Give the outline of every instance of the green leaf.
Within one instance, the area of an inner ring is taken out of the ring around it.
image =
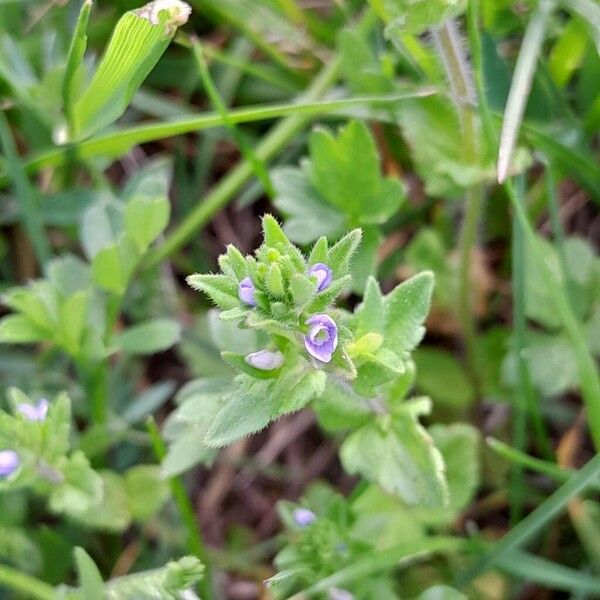
[[[421,508],[415,513],[423,523],[436,526],[452,524],[456,519],[460,511],[468,507],[477,491],[480,481],[480,435],[477,429],[467,424],[455,423],[450,425],[436,425],[429,428],[429,432],[436,446],[442,454],[446,468],[445,473],[448,485],[449,499],[448,504],[441,508]]]
[[[57,291],[64,296],[69,296],[80,290],[86,289],[90,283],[90,270],[87,264],[77,257],[72,255],[67,254],[51,261],[48,266],[48,278]]]
[[[238,284],[230,278],[224,275],[214,274],[195,274],[187,277],[186,282],[194,289],[206,293],[219,309],[226,310],[240,307],[241,303],[238,296]]]
[[[127,494],[129,510],[133,519],[139,522],[143,522],[147,521],[155,515],[161,508],[169,497],[169,488],[167,482],[161,478],[159,466],[153,465],[138,465],[129,469],[125,475],[125,489]]]
[[[77,292],[65,300],[60,308],[60,313],[59,332],[62,340],[62,344],[66,351],[73,356],[77,356],[80,350],[82,336],[86,324],[86,320],[89,296],[89,292],[81,290]]]
[[[393,78],[383,70],[383,62],[378,60],[374,55],[370,47],[358,32],[350,29],[343,29],[338,37],[338,46],[341,56],[341,68],[350,87],[354,93],[380,94],[393,92],[395,86]]]
[[[434,284],[433,274],[429,272],[423,272],[407,280],[395,288],[385,297],[384,302],[386,317],[385,346],[400,355],[404,352],[411,352],[422,339],[425,332],[423,325],[429,311]]]
[[[355,338],[358,339],[365,335],[374,333],[381,334],[385,334],[385,306],[384,299],[377,281],[374,277],[369,277],[366,284],[363,300],[354,313],[354,330]]]
[[[340,454],[344,468],[351,474],[358,474],[381,485],[386,491],[397,495],[408,504],[427,506],[443,506],[447,500],[448,491],[444,475],[444,464],[441,454],[435,447],[431,438],[422,426],[408,412],[400,410],[391,415],[380,417],[351,434],[343,443]]]
[[[60,468],[63,480],[53,488],[49,498],[49,506],[52,511],[58,513],[64,513],[71,516],[77,517],[90,511],[101,503],[103,499],[103,484],[99,475],[92,470],[88,460],[82,452],[77,451],[72,454]]]
[[[361,121],[352,121],[341,130],[336,138],[326,130],[318,129],[312,133],[309,141],[311,160],[309,171],[313,184],[326,200],[346,216],[351,224],[383,223],[397,211],[405,197],[403,185],[398,179],[382,179],[379,164],[379,159],[374,141],[366,125]]]
[[[77,569],[79,582],[86,600],[105,600],[105,589],[103,581],[99,571],[94,562],[82,547],[76,547],[74,551],[74,557]]]
[[[271,172],[271,178],[275,191],[274,203],[278,210],[286,216],[284,230],[291,240],[300,244],[307,244],[322,236],[337,238],[343,233],[345,222],[345,217],[340,211],[331,206],[324,200],[313,186],[305,172],[300,169],[289,167],[280,167]]]
[[[178,25],[186,22],[190,9],[185,3],[172,1],[168,9],[163,2],[163,10],[158,10],[159,4],[152,2],[136,10],[125,13],[118,22],[106,49],[90,83],[76,101],[73,110],[73,131],[75,139],[82,139],[108,126],[123,114],[138,89],[166,49],[175,33]]]
[[[352,259],[357,250],[362,238],[362,231],[359,229],[354,229],[345,235],[333,246],[329,250],[327,256],[327,264],[332,270],[336,279],[340,278],[348,274]]]
[[[95,282],[104,289],[122,296],[125,292],[133,271],[139,260],[139,254],[134,242],[124,235],[117,244],[103,249],[98,252],[95,257],[92,264],[92,274]]]
[[[121,350],[127,353],[139,355],[148,354],[152,354],[166,350],[178,342],[181,336],[181,326],[177,321],[169,319],[155,319],[150,321],[130,327],[115,337],[114,342]]]
[[[170,211],[170,204],[166,198],[156,198],[150,199],[143,197],[136,197],[129,201],[125,207],[125,229],[128,235],[135,241],[140,252],[144,253],[150,245],[163,231],[166,227],[168,223]]]
[[[416,387],[423,393],[432,397],[435,403],[439,403],[455,410],[466,409],[474,402],[475,394],[472,384],[464,368],[452,354],[435,348],[422,348],[416,350],[413,356],[417,370]]]
[[[217,414],[205,437],[204,442],[210,447],[221,447],[226,446],[240,439],[263,429],[276,417],[278,405],[280,398],[273,397],[269,392],[270,382],[250,378],[246,376],[241,375],[236,378],[233,388],[224,395],[225,404]]]
[[[490,161],[487,171],[476,165],[466,163],[463,158],[465,154],[462,145],[462,138],[455,133],[460,130],[458,118],[452,104],[439,98],[424,98],[417,101],[408,101],[398,105],[398,112],[403,134],[409,146],[416,170],[425,183],[426,192],[433,196],[460,196],[463,189],[483,180],[496,178]]]
[[[437,25],[441,25],[445,20],[461,13],[466,8],[466,0],[370,0],[371,4],[388,25],[389,29],[398,29],[404,32],[420,35],[427,29]]]
[[[198,558],[191,556],[187,556],[175,561],[171,561],[161,568],[124,576],[110,581],[106,584],[107,592],[105,598],[109,600],[179,600],[183,598],[183,592],[191,589],[203,577],[204,567]]]
[[[333,380],[329,380],[322,395],[317,398],[313,405],[320,425],[328,431],[333,432],[356,429],[368,423],[372,418],[373,414],[364,397],[360,396],[349,386]]]
[[[306,271],[306,264],[304,258],[298,249],[290,242],[277,221],[271,214],[265,214],[262,219],[262,224],[264,243],[266,247],[275,249],[282,254],[286,255],[291,259],[294,266],[300,273]]]
[[[86,256],[91,260],[102,250],[115,245],[119,242],[123,229],[124,210],[122,202],[110,195],[105,193],[83,212],[80,228],[80,236]]]
[[[38,326],[28,318],[22,315],[10,315],[0,319],[0,343],[16,344],[31,343],[51,339],[48,331]]]

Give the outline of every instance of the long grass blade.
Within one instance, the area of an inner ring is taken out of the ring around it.
[[[540,0],[538,5],[526,29],[516,65],[506,106],[498,154],[497,176],[499,183],[503,183],[508,176],[512,155],[514,151],[521,122],[523,117],[530,91],[536,64],[545,36],[549,18],[555,5],[554,0]]]
[[[250,144],[244,135],[230,119],[228,109],[221,96],[212,78],[203,53],[203,46],[198,38],[191,38],[191,44],[193,53],[204,88],[213,106],[219,114],[225,125],[238,145],[243,156],[251,165],[256,176],[260,181],[269,197],[273,197],[274,193],[273,186],[270,180],[265,164],[256,154],[253,150]]]
[[[519,551],[512,551],[510,555],[504,556],[500,567],[504,572],[528,582],[540,584],[547,588],[571,592],[580,592],[597,596],[600,589],[600,579],[582,572],[531,554]]]
[[[83,60],[87,44],[87,28],[92,5],[92,0],[84,0],[76,24],[70,44],[67,57],[67,63],[62,87],[63,107],[69,131],[71,130],[73,117],[73,101],[75,94],[75,75]]]
[[[566,507],[567,503],[574,497],[589,487],[600,474],[600,452],[557,490],[521,521],[493,546],[493,548],[458,578],[460,585],[464,586],[494,565],[500,566],[504,557],[527,544],[539,533],[541,529]]]
[[[522,227],[536,264],[549,284],[548,288],[551,294],[551,300],[569,339],[576,357],[582,394],[587,410],[587,419],[596,449],[600,449],[600,380],[596,363],[588,347],[585,335],[572,309],[565,289],[561,282],[557,281],[546,262],[546,258],[541,252],[536,235],[530,223],[523,204],[523,199],[510,180],[506,180],[504,184],[505,191]],[[479,108],[486,135],[493,139],[495,132],[482,78],[478,77],[476,81]],[[468,15],[469,39],[472,53],[481,52],[481,42],[478,27],[478,1],[474,0],[468,4]],[[482,62],[481,57],[474,59]]]
[[[34,173],[45,167],[55,167],[64,164],[67,154],[75,149],[79,158],[89,158],[100,156],[115,158],[124,155],[136,145],[225,125],[220,115],[211,112],[193,116],[185,117],[162,123],[145,124],[114,130],[73,145],[56,147],[37,153],[25,162],[25,167],[28,173]],[[229,112],[230,120],[236,124],[268,120],[283,117],[293,117],[302,119],[313,116],[339,112],[360,106],[387,107],[408,99],[430,96],[437,92],[436,88],[426,87],[407,91],[403,94],[359,97],[335,100],[314,100],[308,95],[303,102],[244,108]],[[0,186],[6,185],[8,181],[7,173],[0,173]]]

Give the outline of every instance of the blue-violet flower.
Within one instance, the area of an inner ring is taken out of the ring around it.
[[[247,364],[255,368],[268,371],[278,369],[283,364],[284,360],[283,354],[278,351],[270,351],[265,349],[248,354],[244,359]]]
[[[28,421],[45,421],[48,412],[49,402],[44,397],[35,405],[26,403],[22,403],[17,406],[16,411],[24,416]]]
[[[303,528],[308,526],[312,524],[316,519],[316,515],[310,510],[305,508],[299,507],[294,510],[292,515],[294,521],[298,526]]]
[[[344,589],[339,588],[335,587],[331,587],[328,591],[329,600],[354,600],[354,595],[350,592]]]
[[[238,291],[238,295],[241,301],[248,305],[252,306],[256,306],[255,293],[255,288],[253,283],[250,277],[246,277],[240,281]]]
[[[338,330],[337,326],[331,317],[325,314],[318,314],[310,317],[305,324],[310,325],[308,334],[304,336],[304,342],[306,349],[313,357],[322,362],[329,363],[336,348],[338,343]]]
[[[333,277],[333,272],[329,266],[323,263],[317,263],[310,267],[307,273],[310,276],[315,276],[317,280],[317,292],[321,292],[329,287],[332,281]]]
[[[19,468],[20,464],[20,460],[18,455],[15,451],[11,450],[2,450],[0,453],[0,477],[7,477],[11,475]]]

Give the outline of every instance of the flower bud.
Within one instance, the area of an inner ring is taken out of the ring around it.
[[[250,306],[256,306],[255,293],[255,287],[250,277],[246,277],[240,281],[238,291],[238,295],[241,301]]]
[[[247,355],[244,360],[249,365],[257,369],[269,371],[277,369],[282,366],[284,359],[283,354],[278,351],[271,351],[264,349]]]
[[[14,450],[7,449],[0,451],[0,477],[4,478],[10,476],[19,468],[20,464],[20,460],[18,455]]]
[[[307,527],[313,523],[317,518],[315,514],[310,510],[305,508],[299,507],[294,510],[292,515],[295,523],[301,528]]]
[[[28,421],[45,421],[48,412],[49,404],[48,400],[43,398],[35,405],[27,403],[22,403],[17,406],[16,412],[22,414]]]
[[[316,263],[308,269],[307,275],[316,277],[317,283],[317,292],[321,292],[329,287],[332,281],[333,277],[333,272],[329,266],[323,263]]]

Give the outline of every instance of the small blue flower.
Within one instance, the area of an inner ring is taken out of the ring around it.
[[[17,406],[16,411],[24,416],[28,421],[45,421],[48,412],[49,404],[48,400],[43,398],[35,405],[26,403],[22,403]]]
[[[250,277],[246,277],[239,283],[238,294],[241,301],[248,305],[252,306],[256,306],[255,293],[255,287]]]
[[[278,351],[270,351],[265,349],[248,354],[244,359],[247,364],[255,368],[268,371],[277,369],[282,366],[284,359],[283,354]]]
[[[310,267],[307,273],[310,276],[315,276],[317,280],[317,292],[321,292],[329,287],[332,281],[333,277],[333,272],[329,266],[323,263],[317,263]]]
[[[20,460],[18,455],[15,451],[11,450],[2,450],[0,453],[0,477],[8,477],[14,473],[18,469],[20,465]]]
[[[295,523],[300,527],[304,528],[312,524],[317,518],[315,514],[310,510],[305,508],[299,507],[294,510],[292,515]]]
[[[325,314],[317,314],[309,318],[305,324],[310,325],[308,334],[304,336],[304,342],[306,350],[315,358],[320,361],[326,363],[330,362],[338,343],[338,329],[336,324],[331,317]]]

